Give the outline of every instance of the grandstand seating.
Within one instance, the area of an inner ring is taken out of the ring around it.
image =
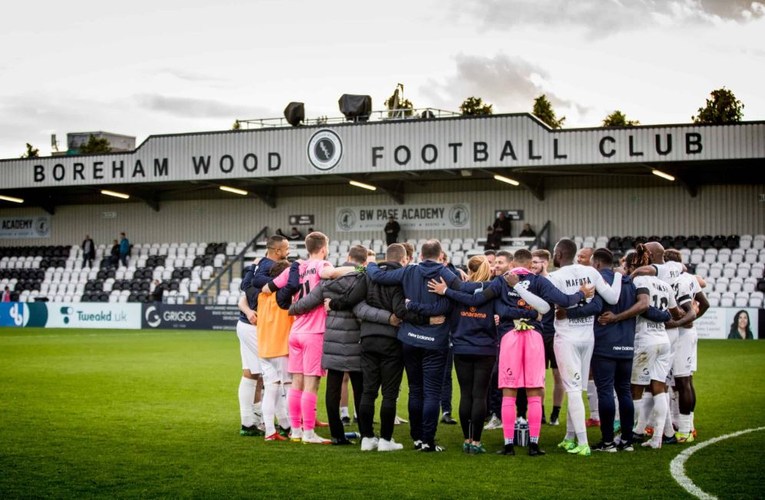
[[[149,302],[153,291],[153,280],[160,280],[168,286],[163,299],[169,303],[185,303],[210,280],[221,267],[246,247],[244,242],[204,243],[178,242],[134,244],[129,267],[111,264],[108,245],[98,245],[93,268],[83,268],[80,246],[48,246],[0,247],[0,289],[8,285],[14,300],[25,301],[44,300],[62,302]],[[732,307],[762,307],[765,288],[765,234],[734,236],[671,236],[579,236],[572,238],[579,247],[608,247],[619,256],[637,243],[654,240],[680,250],[690,270],[704,278],[710,303]],[[440,242],[455,266],[464,266],[471,256],[484,253],[485,237],[472,238],[445,238]],[[385,245],[383,240],[336,240],[330,243],[328,260],[337,266],[343,263],[351,246],[361,244],[375,251],[379,259],[384,257]],[[215,303],[236,305],[239,299],[240,277],[234,277],[215,298]],[[245,255],[246,263],[266,255],[265,239]],[[504,238],[502,248],[511,251],[527,246],[529,242],[518,238]],[[292,241],[292,257],[306,257],[304,241]],[[410,243],[419,249],[426,239],[410,239]]]
[[[603,245],[603,237],[577,237],[573,238],[578,247],[606,247],[613,251],[617,257],[630,250],[639,242],[658,241],[666,248],[677,248],[683,255],[684,261],[691,271],[705,279],[706,283],[705,291],[713,307],[763,307],[763,292],[765,292],[765,280],[762,275],[765,268],[765,234],[756,235],[728,235],[652,236],[647,238],[643,236],[610,236]]]
[[[168,286],[163,296],[171,303],[185,303],[227,260],[229,251],[235,251],[234,255],[244,248],[245,243],[148,243],[133,245],[128,268],[111,262],[109,246],[99,245],[96,249],[96,257],[92,268],[82,267],[82,252],[79,246],[17,247],[0,247],[0,287],[9,286],[13,299],[23,302],[42,300],[57,302],[147,302],[152,300],[153,280],[160,280]]]

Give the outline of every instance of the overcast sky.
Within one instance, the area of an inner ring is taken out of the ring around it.
[[[64,150],[66,133],[99,130],[136,136],[139,145],[148,135],[229,129],[235,119],[279,117],[289,101],[304,101],[307,117],[340,116],[336,100],[344,93],[372,95],[373,109],[379,109],[398,83],[404,83],[404,95],[418,108],[430,107],[456,111],[467,96],[478,96],[493,104],[495,113],[530,112],[534,97],[546,93],[567,128],[597,126],[615,108],[643,124],[688,123],[712,90],[726,85],[745,105],[744,120],[765,120],[765,6],[760,2],[730,0],[389,0],[385,2],[277,0],[135,0],[128,2],[81,1],[57,2],[29,1],[4,4],[0,51],[0,158],[19,157],[29,141],[44,155],[50,154],[50,134],[56,133]]]

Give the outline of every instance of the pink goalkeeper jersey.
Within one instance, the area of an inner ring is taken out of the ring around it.
[[[306,295],[321,282],[320,271],[325,267],[332,264],[324,260],[310,259],[300,263],[299,270],[299,278],[300,288],[293,298],[294,301],[301,298]],[[304,333],[321,334],[325,333],[326,313],[323,303],[307,313],[296,316],[291,329],[291,333]],[[286,269],[278,276],[273,281],[277,287],[282,288],[287,284],[289,275],[289,269]]]

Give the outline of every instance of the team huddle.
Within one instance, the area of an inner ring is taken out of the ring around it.
[[[698,279],[685,271],[680,253],[653,242],[637,246],[616,269],[613,255],[607,248],[578,250],[572,239],[559,240],[552,255],[546,250],[491,251],[470,258],[464,271],[452,267],[438,240],[429,240],[420,247],[419,264],[413,264],[414,249],[408,242],[388,245],[384,262],[376,263],[375,253],[358,244],[350,248],[346,264],[337,268],[326,260],[330,241],[323,233],[311,232],[304,240],[309,259],[288,263],[289,241],[280,235],[268,238],[266,256],[246,269],[242,282],[241,316],[237,324],[243,371],[239,392],[242,436],[264,436],[266,441],[291,441],[313,444],[352,445],[357,434],[344,432],[349,415],[341,407],[343,379],[351,379],[362,451],[395,451],[405,448],[393,438],[397,401],[404,371],[407,375],[409,430],[414,449],[427,453],[445,450],[436,440],[445,375],[451,377],[451,356],[460,388],[459,419],[463,434],[462,451],[469,454],[487,453],[482,441],[483,429],[503,428],[504,446],[496,453],[513,456],[517,445],[527,446],[529,456],[545,455],[538,443],[543,422],[557,426],[563,395],[567,395],[566,435],[557,447],[570,455],[589,456],[592,450],[607,452],[633,451],[636,442],[651,448],[694,440],[695,391],[692,376],[696,368],[697,335],[693,323],[709,306]],[[321,378],[326,378],[326,409],[331,440],[317,435],[317,397]],[[550,366],[554,375],[553,409],[547,421],[543,404],[546,369]],[[587,435],[587,425],[600,425],[602,440],[591,448]],[[517,422],[527,423],[527,441],[518,442]],[[378,434],[374,428],[375,402],[381,393]],[[591,415],[587,420],[583,392],[587,390]],[[556,270],[548,273],[551,259]]]

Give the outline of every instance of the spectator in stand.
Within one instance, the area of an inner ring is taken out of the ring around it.
[[[110,254],[110,261],[112,266],[118,266],[120,258],[120,245],[117,239],[114,239]]]
[[[397,242],[398,238],[401,228],[399,224],[396,220],[394,216],[390,216],[387,223],[384,228],[384,232],[386,237],[386,245],[390,245]]]
[[[484,246],[485,251],[493,250],[497,250],[499,248],[496,244],[494,238],[494,231],[493,226],[489,225],[486,230],[486,242]]]
[[[2,302],[10,302],[11,300],[11,294],[8,286],[5,286],[2,296]]]
[[[535,237],[536,235],[535,231],[532,229],[529,223],[525,223],[523,226],[523,229],[519,235],[521,237]]]
[[[125,232],[120,233],[121,238],[119,244],[119,259],[123,266],[127,267],[128,263],[128,257],[130,254],[130,243],[126,236]]]
[[[304,238],[302,234],[296,227],[292,227],[291,230],[291,234],[287,235],[282,232],[280,228],[276,231],[276,235],[282,236],[292,241],[300,240]]]
[[[83,267],[91,267],[96,255],[95,246],[93,241],[89,235],[86,235],[81,247],[83,252]]]
[[[167,289],[167,285],[159,280],[154,279],[153,284],[153,290],[150,297],[153,302],[162,302],[164,293]]]
[[[506,216],[505,212],[500,211],[492,226],[487,229],[487,243],[484,249],[500,249],[502,242],[502,238],[511,236],[511,221]]]

